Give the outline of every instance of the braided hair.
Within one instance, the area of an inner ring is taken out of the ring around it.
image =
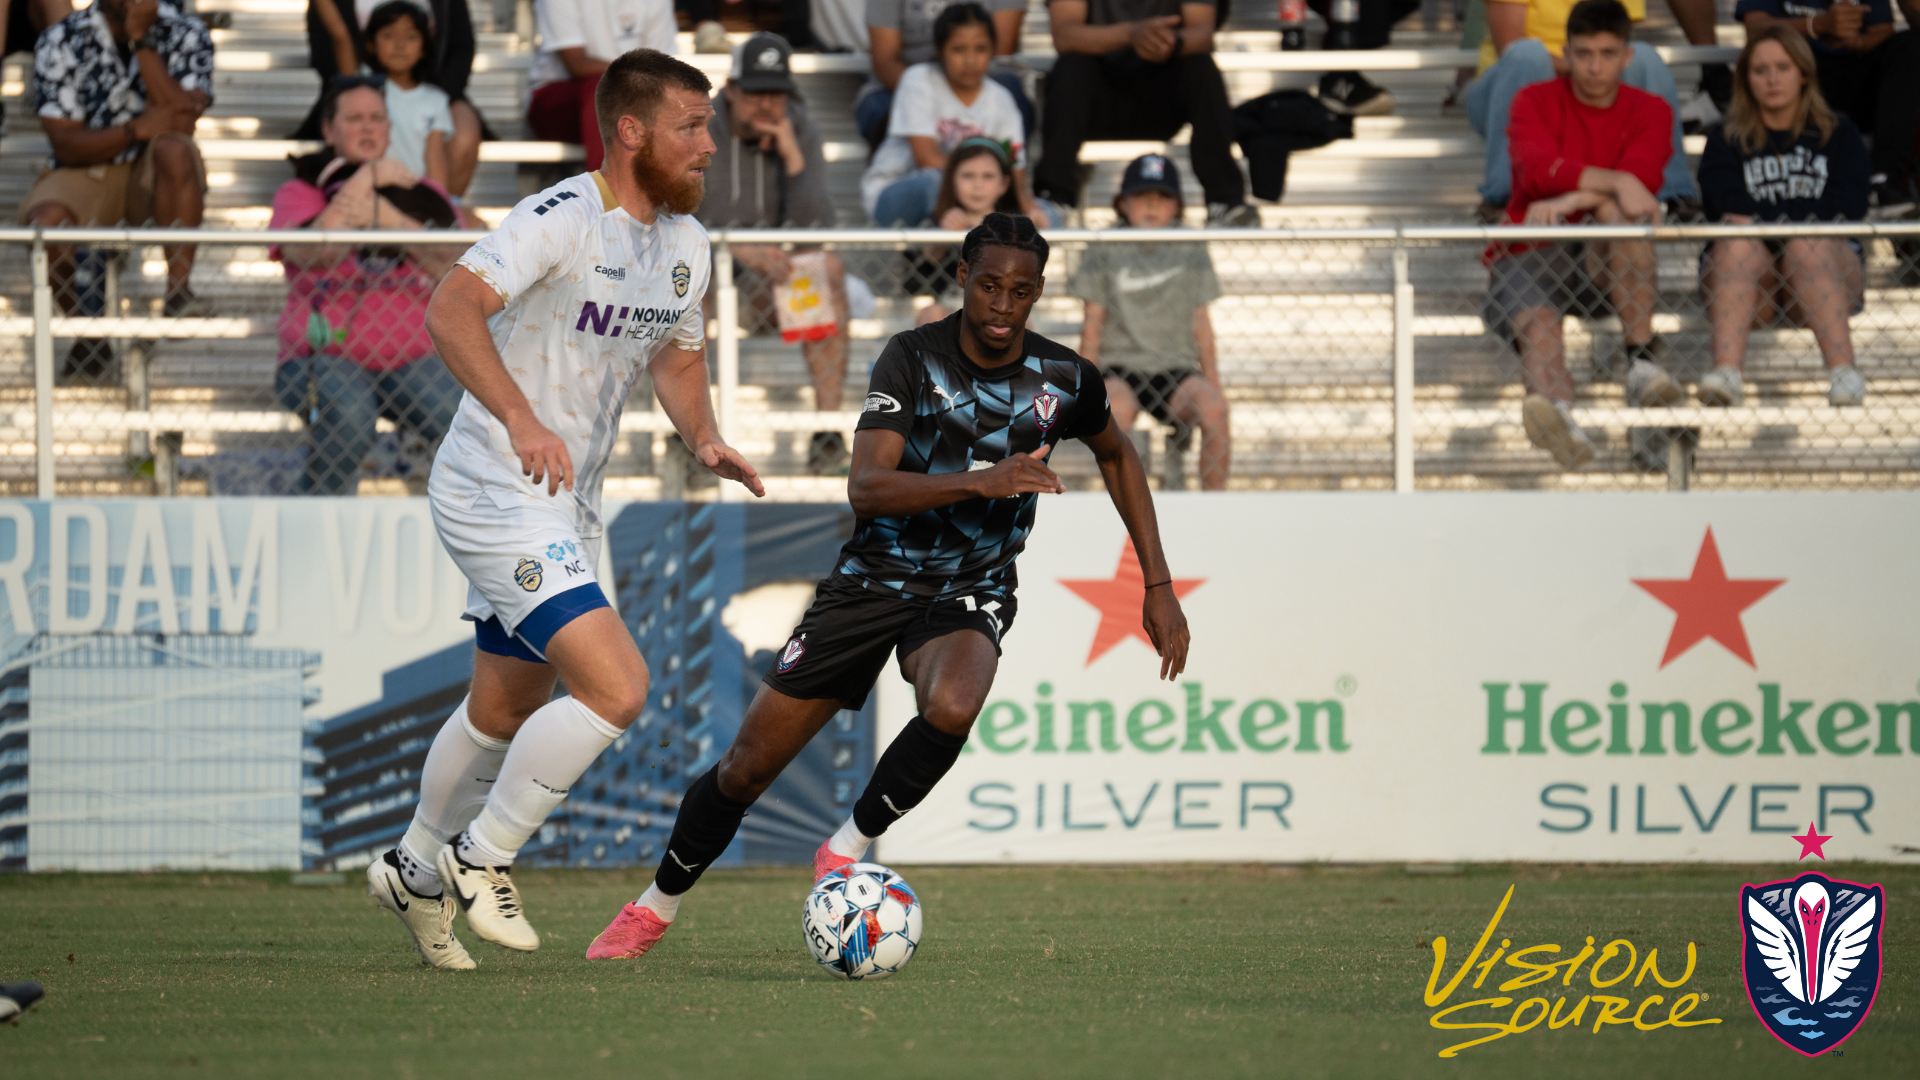
[[[1036,257],[1040,269],[1044,271],[1049,255],[1049,245],[1029,217],[996,212],[987,215],[980,224],[967,233],[961,248],[961,262],[974,266],[983,250],[990,246],[1006,247],[1031,253]]]

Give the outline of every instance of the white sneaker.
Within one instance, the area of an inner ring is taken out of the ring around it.
[[[1713,407],[1737,407],[1744,403],[1744,385],[1739,368],[1715,366],[1701,378],[1697,388],[1697,397],[1702,405]]]
[[[1855,366],[1851,365],[1830,368],[1830,379],[1829,402],[1835,406],[1858,406],[1863,403],[1866,390],[1866,384],[1863,376]]]
[[[1695,95],[1681,106],[1678,116],[1686,133],[1697,134],[1721,122],[1722,115],[1706,90],[1698,90]]]
[[[475,866],[460,858],[456,850],[464,833],[441,851],[436,863],[444,888],[464,911],[470,928],[481,938],[500,946],[520,951],[535,951],[540,943],[539,935],[525,919],[516,889],[510,877],[511,866]]]
[[[426,897],[412,891],[405,882],[395,853],[391,850],[367,868],[368,893],[383,908],[394,914],[408,931],[425,964],[442,970],[473,970],[477,965],[452,933],[454,903],[447,897]]]
[[[1625,381],[1625,395],[1629,404],[1641,407],[1672,406],[1684,400],[1685,394],[1683,388],[1677,383],[1657,364],[1645,359],[1635,359],[1630,366]]]
[[[1524,401],[1522,413],[1523,426],[1532,445],[1549,451],[1563,468],[1570,470],[1578,469],[1592,460],[1596,453],[1592,442],[1573,421],[1568,403],[1551,401],[1542,395],[1528,395]]]

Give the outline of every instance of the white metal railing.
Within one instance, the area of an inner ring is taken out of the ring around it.
[[[1766,225],[1554,226],[1393,226],[1297,229],[1052,230],[1048,240],[1071,245],[1153,241],[1321,244],[1361,244],[1391,248],[1391,354],[1391,411],[1339,409],[1348,426],[1390,425],[1393,487],[1413,491],[1416,435],[1454,420],[1485,425],[1506,412],[1464,404],[1439,415],[1430,407],[1415,408],[1414,345],[1416,336],[1458,336],[1477,316],[1416,316],[1409,251],[1441,242],[1646,240],[1699,242],[1740,237],[1779,239],[1810,236],[1920,240],[1920,221]],[[55,493],[55,435],[61,423],[55,408],[53,338],[80,335],[130,339],[271,337],[273,319],[230,317],[170,319],[145,316],[65,317],[54,313],[47,246],[71,244],[139,248],[173,244],[264,245],[467,245],[487,235],[484,231],[354,231],[79,228],[52,230],[0,227],[0,246],[31,248],[32,318],[0,317],[0,335],[32,337],[34,403],[32,412],[0,410],[0,427],[33,428],[37,489],[43,499]],[[729,251],[734,244],[815,245],[878,248],[958,244],[966,234],[932,229],[712,229],[717,419],[726,438],[738,439],[740,419],[740,299]],[[1577,414],[1581,424],[1616,430],[1633,426],[1735,429],[1794,422],[1811,414],[1798,406],[1750,406],[1708,409],[1582,408]],[[130,407],[104,426],[114,432],[291,432],[303,429],[302,418],[289,413]],[[857,412],[769,411],[755,414],[759,430],[800,431],[830,427],[852,428]],[[1855,413],[1861,420],[1909,428],[1920,426],[1920,401],[1877,404]],[[629,413],[621,427],[630,432],[670,430],[663,415]]]

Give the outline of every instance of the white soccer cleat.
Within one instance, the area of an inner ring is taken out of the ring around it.
[[[394,914],[408,931],[425,964],[442,970],[473,970],[477,964],[453,935],[452,928],[454,904],[444,893],[439,897],[424,897],[412,891],[405,882],[394,852],[390,851],[367,868],[368,892],[381,907]]]
[[[441,850],[436,864],[445,889],[464,911],[470,928],[481,938],[500,946],[520,951],[535,951],[540,945],[539,935],[526,920],[508,866],[478,866],[466,862],[457,855],[458,838]]]

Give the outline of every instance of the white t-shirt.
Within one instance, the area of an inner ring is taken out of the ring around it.
[[[893,183],[917,169],[907,136],[933,137],[943,152],[949,152],[967,137],[983,136],[1009,144],[1015,169],[1026,167],[1022,118],[1011,94],[997,83],[985,79],[972,106],[963,104],[954,94],[939,64],[931,62],[910,66],[901,77],[894,94],[887,138],[880,146],[860,184],[864,210],[870,219],[880,195]]]
[[[438,131],[449,139],[454,131],[450,110],[450,99],[444,90],[429,83],[421,83],[411,90],[403,90],[389,79],[384,88],[385,102],[390,122],[390,141],[388,155],[404,164],[417,175],[426,176],[424,150],[429,132]]]
[[[506,307],[487,323],[510,376],[525,394],[539,422],[563,438],[575,469],[575,490],[552,495],[523,476],[506,429],[470,394],[465,395],[435,462],[435,486],[454,498],[487,498],[503,508],[518,500],[572,503],[582,539],[602,533],[599,511],[602,483],[628,393],[649,362],[669,342],[696,349],[704,347],[705,324],[701,304],[710,276],[708,235],[695,218],[661,212],[653,225],[642,224],[620,207],[599,172],[576,175],[519,203],[496,231],[472,247],[457,263],[482,279],[506,301]]]
[[[572,78],[557,54],[559,49],[583,47],[589,58],[610,62],[632,49],[644,47],[671,54],[676,51],[676,26],[672,0],[536,0],[535,12],[540,51],[529,73],[529,90]]]

